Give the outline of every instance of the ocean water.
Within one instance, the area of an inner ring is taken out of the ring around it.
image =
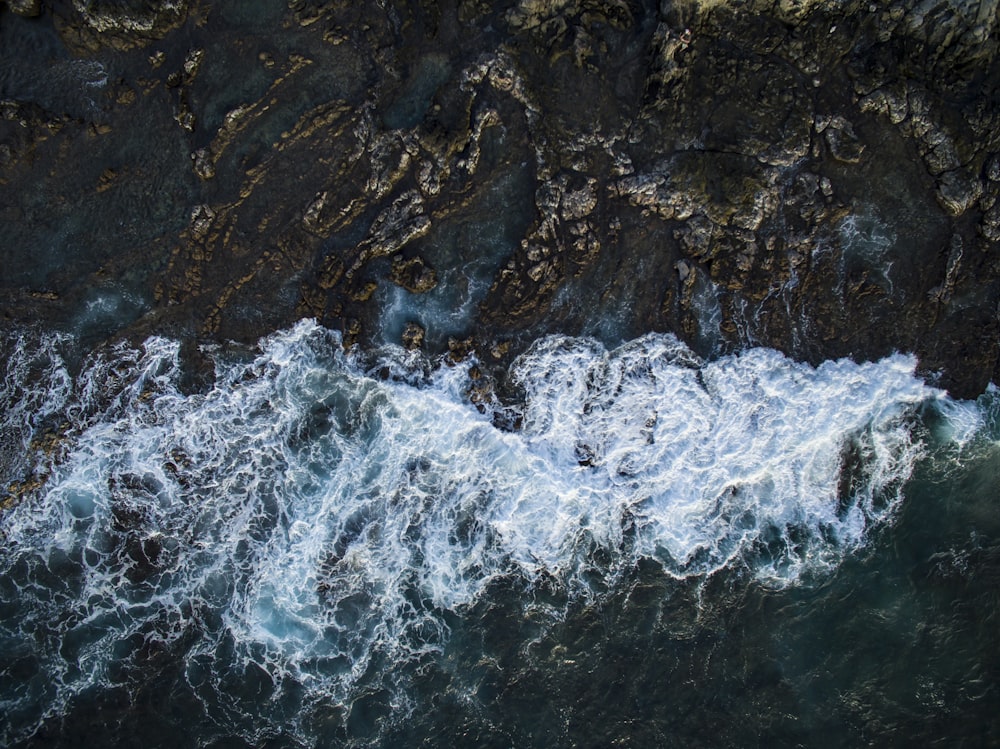
[[[245,350],[213,347],[214,383],[191,392],[177,342],[160,337],[87,354],[72,335],[22,330],[3,339],[0,555],[0,741],[3,745],[374,746],[839,746],[932,744],[987,747],[997,737],[999,521],[995,502],[1000,453],[997,393],[992,388],[977,401],[956,401],[914,375],[916,360],[901,354],[876,362],[828,361],[814,368],[761,348],[705,361],[671,335],[649,334],[609,351],[595,340],[553,336],[541,339],[515,362],[501,391],[519,393],[509,400],[468,396],[482,381],[473,361],[455,365],[394,347],[344,351],[338,334],[305,320]]]

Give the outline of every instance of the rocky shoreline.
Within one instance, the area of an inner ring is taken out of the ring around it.
[[[762,344],[811,362],[845,356],[868,360],[899,350],[916,352],[923,372],[958,397],[973,397],[1000,377],[1000,79],[998,2],[601,2],[558,0],[351,3],[317,0],[241,2],[9,2],[0,5],[0,213],[6,231],[2,318],[12,324],[77,320],[102,288],[110,311],[78,323],[90,339],[165,333],[193,340],[251,340],[307,315],[365,345],[383,332],[386,294],[450,304],[456,290],[469,311],[445,330],[429,315],[411,314],[396,342],[460,357],[474,347],[484,366],[504,366],[537,335],[553,331],[625,338],[652,330],[673,331],[705,355]]]

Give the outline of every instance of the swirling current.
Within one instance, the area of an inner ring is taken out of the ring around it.
[[[137,350],[123,344],[70,365],[68,336],[22,332],[5,340],[2,474],[8,490],[0,526],[0,646],[0,742],[27,745],[73,734],[100,740],[201,745],[396,745],[447,740],[455,745],[585,743],[587,715],[567,696],[561,726],[517,701],[552,690],[614,689],[600,673],[612,663],[633,663],[629,706],[617,709],[615,720],[641,714],[643,684],[655,695],[656,711],[686,715],[683,694],[712,688],[722,697],[733,685],[703,664],[702,686],[689,685],[693,644],[713,639],[704,657],[734,658],[718,640],[737,620],[762,631],[739,635],[748,662],[768,626],[789,627],[788,642],[804,637],[783,607],[838,589],[846,575],[865,577],[923,483],[993,463],[995,422],[992,390],[977,403],[955,401],[915,376],[916,359],[900,354],[876,362],[828,361],[814,368],[764,348],[704,361],[671,335],[650,334],[609,351],[593,340],[553,336],[538,341],[509,371],[511,398],[470,399],[479,370],[388,347],[375,352],[344,351],[338,334],[307,320],[262,340],[255,351],[207,350],[216,368],[210,385],[185,388],[179,342],[151,337]],[[807,708],[811,668],[770,652],[781,685],[770,720],[788,738],[823,727],[821,700]],[[663,725],[649,738],[691,745],[704,733],[686,723]],[[649,653],[646,666],[613,651],[625,640]],[[617,618],[596,636],[590,617],[611,610]],[[804,721],[787,726],[789,689]],[[608,690],[594,704],[614,704]]]

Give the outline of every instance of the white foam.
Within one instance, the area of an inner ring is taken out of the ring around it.
[[[762,349],[700,365],[683,346],[670,336],[648,336],[607,355],[566,339],[551,339],[537,346],[518,372],[529,390],[526,435],[544,445],[555,465],[570,466],[574,445],[582,445],[591,462],[585,487],[602,487],[613,520],[634,519],[638,529],[635,554],[659,559],[670,574],[711,573],[777,535],[782,547],[756,574],[777,583],[795,580],[807,566],[826,567],[863,542],[866,528],[888,516],[919,451],[901,420],[909,407],[935,394],[913,377],[914,360],[902,356],[860,366],[849,361],[829,362],[817,369],[791,362],[776,352]],[[844,504],[838,496],[842,455],[851,440],[865,441],[867,479]],[[616,523],[608,522],[603,539],[608,539]],[[798,538],[794,544],[786,539],[791,527]]]
[[[265,340],[253,362],[218,362],[216,385],[206,394],[181,393],[177,342],[151,338],[140,353],[121,348],[91,363],[72,388],[58,372],[50,378],[50,403],[30,394],[9,413],[58,411],[73,423],[44,488],[5,513],[0,575],[28,587],[31,571],[62,564],[72,595],[44,595],[25,586],[17,620],[0,622],[6,636],[38,651],[46,670],[43,701],[52,709],[104,676],[130,636],[167,643],[193,637],[186,662],[213,661],[231,637],[236,654],[218,657],[220,671],[233,661],[259,663],[279,685],[289,676],[303,686],[305,697],[348,703],[363,685],[391,683],[395,672],[377,666],[418,661],[439,650],[449,635],[444,611],[462,613],[501,575],[554,579],[572,595],[590,595],[595,571],[611,586],[641,558],[657,560],[668,576],[702,576],[736,564],[767,585],[785,586],[832,569],[892,515],[921,448],[910,423],[917,404],[944,396],[914,377],[915,359],[899,355],[874,363],[828,362],[815,369],[763,348],[705,363],[670,335],[649,335],[609,352],[591,340],[545,338],[517,361],[512,374],[524,391],[523,428],[504,432],[467,400],[464,368],[426,365],[417,354],[387,347],[366,366],[342,352],[338,336],[307,320]],[[86,640],[74,662],[59,646],[65,638]],[[42,625],[55,634],[38,644],[31,633]]]
[[[64,408],[72,392],[72,380],[63,358],[62,347],[67,341],[66,336],[52,335],[36,340],[28,334],[7,337],[0,352],[3,358],[2,375],[0,382],[0,406],[3,410],[0,425],[0,480],[5,485],[27,471],[31,453],[30,444],[48,422]]]
[[[850,260],[859,261],[876,272],[883,278],[885,290],[892,296],[894,292],[894,283],[891,277],[891,271],[894,263],[892,251],[897,239],[895,232],[872,208],[866,206],[858,211],[850,214],[841,221],[838,228],[843,250],[838,269],[841,282],[843,284],[847,270],[846,263]]]
[[[949,399],[943,399],[937,407],[943,419],[938,427],[938,438],[940,442],[950,443],[959,449],[964,448],[983,432],[986,422],[984,415],[983,404],[971,401],[957,401]],[[991,383],[986,397],[996,389]]]

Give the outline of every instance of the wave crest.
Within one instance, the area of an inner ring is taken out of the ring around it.
[[[182,393],[178,343],[154,337],[138,352],[122,348],[94,361],[69,385],[63,368],[51,365],[51,377],[10,374],[3,394],[13,403],[6,420],[57,412],[71,424],[42,487],[4,513],[0,569],[6,601],[0,627],[13,652],[30,652],[38,668],[31,678],[1,685],[20,736],[88,687],[139,672],[157,648],[175,654],[185,683],[222,725],[239,725],[240,713],[217,696],[228,691],[232,673],[258,668],[272,700],[292,702],[286,716],[319,703],[348,706],[359,690],[394,684],[402,667],[440,652],[449,635],[449,618],[477,601],[495,579],[515,575],[528,582],[556,580],[571,597],[610,588],[641,559],[655,559],[669,576],[702,576],[736,565],[767,585],[784,586],[833,568],[891,515],[922,448],[912,424],[917,404],[944,396],[914,377],[915,359],[900,355],[864,365],[842,360],[811,368],[764,348],[706,363],[670,335],[649,335],[609,352],[593,341],[554,336],[540,341],[516,362],[511,374],[524,392],[521,430],[503,431],[467,400],[468,373],[454,366],[427,367],[400,350],[385,351],[377,375],[341,349],[338,335],[307,321],[264,340],[252,361],[217,361],[216,385],[202,394]]]

